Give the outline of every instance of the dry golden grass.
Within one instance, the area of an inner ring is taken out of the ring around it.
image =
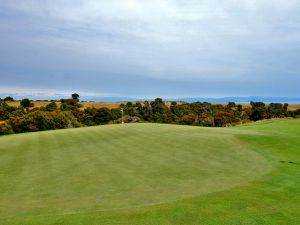
[[[110,109],[114,108],[118,108],[120,105],[121,104],[126,102],[80,102],[81,106],[82,104],[82,109],[84,109],[90,107],[99,108],[106,107]],[[44,107],[50,103],[49,101],[33,101],[34,105],[35,106],[31,108],[38,107]],[[13,102],[6,102],[11,106],[17,107],[20,106],[20,101],[15,101]],[[55,103],[57,103],[58,107],[62,104],[59,101]]]
[[[289,104],[288,109],[288,110],[293,111],[298,110],[296,109],[300,109],[300,104]],[[241,105],[243,105],[243,107],[250,107],[250,104],[249,103],[245,103]]]
[[[289,108],[288,109],[292,111],[294,111],[300,109],[300,104],[293,104],[289,105]]]
[[[83,108],[89,108],[87,107],[94,108],[100,108],[105,107],[110,109],[114,108],[118,108],[122,103],[127,103],[125,102],[81,102],[79,103],[83,105],[82,109]]]
[[[122,103],[126,104],[126,102],[81,102],[79,103],[83,105],[82,109],[89,108],[87,107],[96,108],[100,108],[105,107],[110,109],[114,108],[118,108]],[[44,107],[51,102],[47,101],[33,101],[34,105],[34,107]],[[298,109],[300,109],[300,104],[290,104],[288,109],[292,111],[294,111]],[[12,106],[16,107],[20,105],[20,101],[16,101],[14,102],[8,102],[9,105]],[[250,107],[250,104],[246,103],[241,105],[243,105],[243,107]],[[171,102],[166,102],[166,105],[169,107],[171,104]],[[59,107],[61,103],[59,102],[55,102],[58,104],[58,108]],[[179,101],[178,104],[181,104]]]
[[[33,101],[34,105],[34,107],[43,107],[50,103],[51,102],[45,101]],[[12,102],[8,102],[7,101],[8,105],[15,107],[21,106],[20,105],[20,101],[16,101]],[[59,106],[60,106],[60,102],[56,102]]]

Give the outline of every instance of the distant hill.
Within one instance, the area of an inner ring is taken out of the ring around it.
[[[166,101],[174,101],[195,102],[200,101],[200,102],[223,103],[231,102],[242,103],[248,103],[252,101],[269,103],[274,102],[281,103],[300,104],[300,97],[268,97],[256,96],[240,97],[236,96],[230,97],[210,98],[206,97],[195,97],[173,98],[169,98],[161,96],[156,96],[162,98]],[[106,102],[120,102],[135,101],[154,100],[147,98],[137,98],[121,96],[119,97],[96,97],[88,96],[90,97],[81,96],[80,99],[82,101]],[[55,98],[51,97],[47,98],[47,97],[28,96],[10,95],[11,96],[16,99],[20,99],[27,98],[34,100],[50,100],[55,99],[59,100],[61,98],[66,98],[66,96],[59,96]],[[0,98],[4,98],[9,95],[6,94],[5,95],[0,93]]]
[[[195,102],[199,101],[201,102],[222,103],[232,102],[241,103],[248,103],[252,101],[256,101],[257,102],[259,101],[267,103],[275,102],[280,103],[288,103],[293,104],[300,103],[300,97],[268,97],[254,96],[250,96],[248,97],[234,97],[212,98],[199,97],[177,98],[162,98],[166,101],[178,101],[191,102]],[[146,100],[144,99],[138,98],[122,97],[104,97],[100,98],[86,98],[86,100],[94,101],[99,102],[116,102],[133,101],[137,101]]]
[[[233,97],[213,98],[180,98],[176,99],[177,101],[194,102],[198,101],[202,102],[207,101],[205,102],[218,103],[234,102],[241,103],[247,103],[252,101],[259,102],[272,103],[270,102],[285,103],[300,103],[300,97],[268,97],[254,96],[251,96],[247,97]]]

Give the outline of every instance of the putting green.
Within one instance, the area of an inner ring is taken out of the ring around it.
[[[246,184],[270,170],[270,166],[264,158],[235,137],[236,130],[215,129],[173,125],[147,124],[132,124],[124,126],[116,125],[110,125],[86,128],[42,132],[5,136],[0,138],[0,216],[5,217],[9,216],[66,214],[79,212],[102,211],[124,208],[129,208],[169,202],[219,191]]]

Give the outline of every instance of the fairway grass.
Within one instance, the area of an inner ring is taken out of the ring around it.
[[[0,137],[0,224],[159,224],[300,224],[300,120],[283,119],[256,123],[250,125],[230,128],[209,128],[173,125],[153,124],[141,124],[109,125],[85,128],[12,135]]]

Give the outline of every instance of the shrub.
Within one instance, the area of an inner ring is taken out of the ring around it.
[[[270,103],[268,107],[268,112],[269,118],[280,117],[284,117],[288,115],[287,108],[288,110],[288,104],[284,104],[284,105],[280,103]]]
[[[293,110],[292,115],[295,117],[300,117],[300,109],[298,109],[294,111]]]
[[[241,121],[240,120],[240,119],[235,117],[232,113],[226,112],[219,112],[214,115],[214,125],[217,127],[222,127],[230,125],[233,125]]]
[[[201,114],[203,115],[199,116],[198,121],[199,119],[199,125],[209,127],[213,127],[214,125],[214,117],[207,114]]]
[[[78,103],[79,102],[75,99],[61,99],[61,103],[62,103],[60,107],[61,110],[64,111],[69,111],[78,110],[82,105]]]
[[[251,109],[252,111],[250,117],[251,120],[256,121],[264,119],[267,119],[268,117],[267,109],[265,103],[261,102],[252,102],[250,103],[252,107]]]
[[[29,132],[49,130],[58,129],[78,127],[80,126],[80,124],[77,120],[71,113],[67,112],[56,112],[58,111],[53,112],[35,111],[36,112],[31,112],[20,117],[16,117],[10,118],[8,122],[9,124],[12,128],[15,133]]]
[[[8,124],[4,122],[5,123],[0,123],[0,135],[13,134],[14,132],[11,126]]]
[[[141,121],[141,118],[137,117],[138,116],[133,116],[125,115],[124,118],[124,122],[127,123],[137,123]],[[116,121],[119,123],[123,122],[122,121],[122,119],[120,118]]]
[[[47,111],[52,112],[57,110],[57,108],[58,108],[56,103],[54,102],[49,103],[48,106],[47,104],[45,108],[46,110]]]
[[[193,114],[188,114],[190,115],[186,115],[182,117],[179,121],[180,124],[187,125],[191,125],[195,124],[195,123],[197,119],[197,115]]]
[[[21,99],[20,105],[25,108],[32,107],[35,105],[27,98],[26,98],[22,100]]]
[[[108,123],[111,119],[112,121],[112,116],[111,111],[107,108],[101,108],[97,110],[93,117],[94,122],[98,125]]]
[[[9,117],[10,113],[16,110],[16,108],[14,107],[9,106],[4,100],[0,99],[0,120],[7,120]]]

